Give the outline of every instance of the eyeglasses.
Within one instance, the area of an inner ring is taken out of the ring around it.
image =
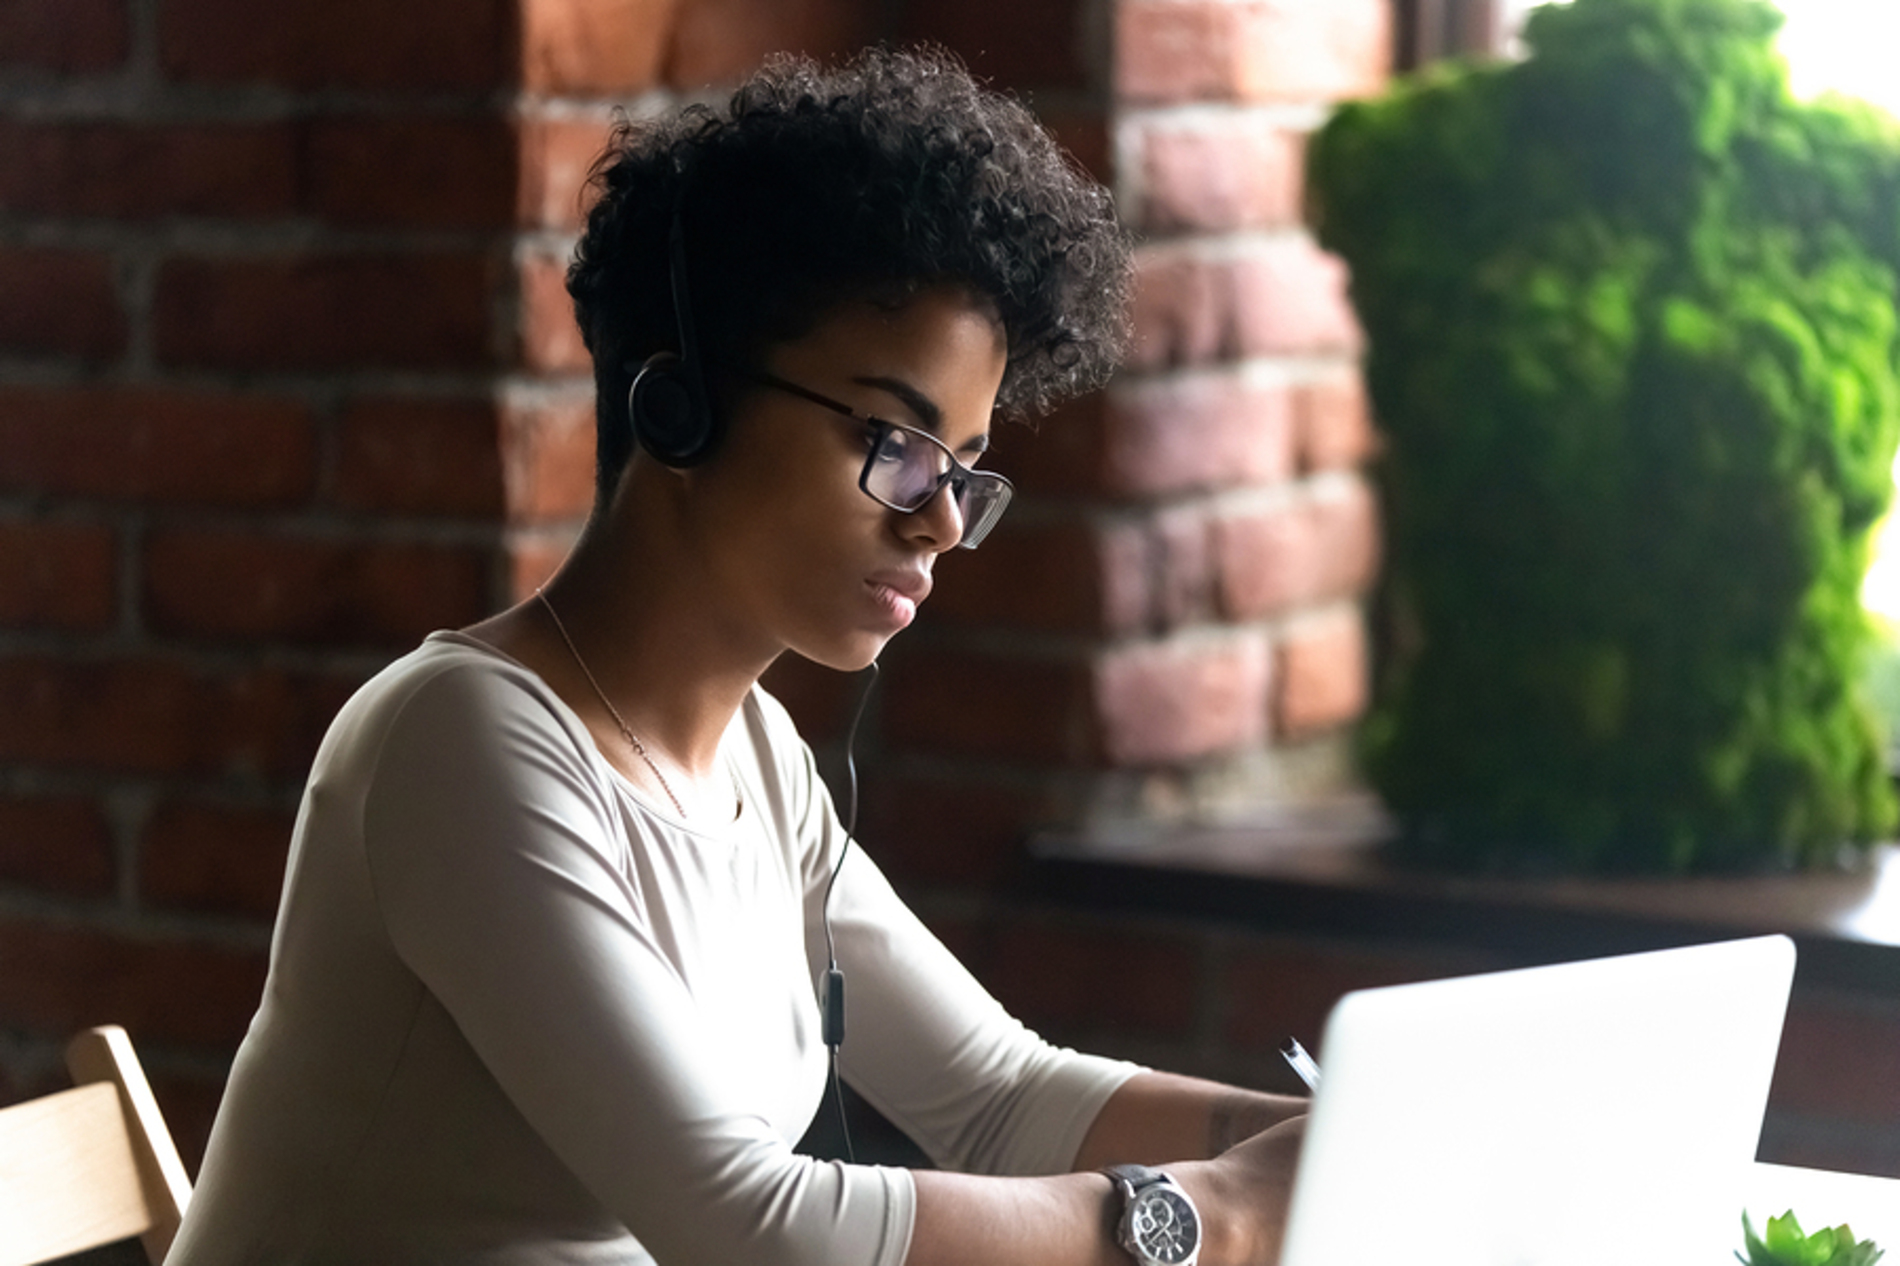
[[[870,427],[869,449],[859,480],[860,489],[878,503],[905,514],[916,513],[932,502],[946,484],[950,487],[964,527],[957,546],[974,550],[1000,519],[1014,492],[1009,480],[992,472],[975,470],[963,464],[946,445],[926,431],[865,414],[817,392],[762,371],[744,375],[758,384],[780,390]]]

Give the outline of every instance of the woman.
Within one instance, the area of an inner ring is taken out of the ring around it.
[[[772,64],[719,111],[699,109],[616,135],[568,282],[597,372],[600,471],[594,515],[559,575],[531,600],[468,630],[438,634],[369,683],[340,714],[318,756],[297,827],[265,996],[234,1069],[175,1262],[825,1263],[1259,1263],[1275,1259],[1300,1104],[1050,1048],[1007,1017],[897,900],[872,863],[848,844],[802,742],[757,679],[788,650],[840,670],[864,669],[928,596],[938,556],[979,542],[1008,502],[1008,483],[977,469],[995,411],[1025,413],[1105,379],[1122,344],[1129,253],[1104,191],[1078,176],[1031,117],[940,54],[878,52],[832,74],[790,59]],[[851,987],[851,1033],[837,1054],[844,1078],[927,1149],[940,1168],[918,1172],[817,1160],[794,1153],[823,1096],[828,1055],[818,999],[832,950]],[[1115,1162],[1171,1163],[1166,1172],[1097,1172]]]

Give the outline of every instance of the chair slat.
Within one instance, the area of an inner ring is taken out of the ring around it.
[[[117,1085],[106,1082],[78,1087],[0,1110],[0,1266],[25,1266],[146,1232],[152,1223]]]
[[[118,1086],[149,1216],[141,1237],[150,1262],[162,1264],[177,1233],[192,1193],[190,1181],[128,1035],[120,1026],[107,1025],[81,1032],[68,1043],[64,1058],[75,1083],[112,1082]]]

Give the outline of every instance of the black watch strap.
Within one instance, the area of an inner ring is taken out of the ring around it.
[[[1167,1176],[1163,1171],[1139,1164],[1119,1164],[1106,1168],[1102,1171],[1131,1194],[1153,1183],[1165,1180]]]

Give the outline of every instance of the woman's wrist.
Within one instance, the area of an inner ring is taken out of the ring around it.
[[[1164,1166],[1193,1198],[1202,1223],[1202,1247],[1197,1266],[1270,1266],[1278,1260],[1288,1206],[1304,1128],[1303,1117],[1284,1120],[1213,1159]]]
[[[1196,1161],[1164,1166],[1194,1202],[1201,1226],[1201,1238],[1197,1266],[1240,1266],[1253,1260],[1247,1254],[1251,1236],[1246,1226],[1248,1201],[1238,1197],[1234,1184],[1223,1172],[1218,1161]]]

